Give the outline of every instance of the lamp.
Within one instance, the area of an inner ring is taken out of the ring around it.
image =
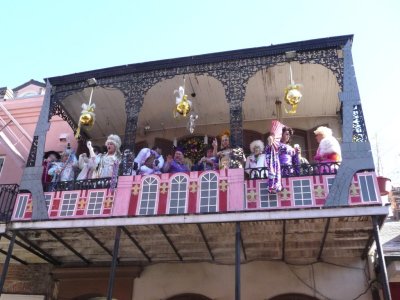
[[[286,59],[291,60],[295,58],[297,54],[296,51],[289,51],[285,52],[285,55]]]

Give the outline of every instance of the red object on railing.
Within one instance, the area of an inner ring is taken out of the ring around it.
[[[389,183],[392,181],[388,178],[381,176],[377,176],[377,180],[380,193],[381,196],[384,196],[389,194],[391,190],[391,184]]]

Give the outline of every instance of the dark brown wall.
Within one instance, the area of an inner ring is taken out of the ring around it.
[[[29,266],[22,265],[10,264],[8,270],[7,276],[3,290],[4,293],[23,294],[42,295],[50,295],[52,288],[52,281],[50,273],[52,267],[46,264],[42,264],[28,265]],[[1,265],[1,269],[4,267]]]

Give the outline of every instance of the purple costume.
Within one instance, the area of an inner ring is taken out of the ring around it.
[[[270,192],[278,192],[282,190],[281,177],[282,175],[281,170],[281,166],[299,166],[299,155],[294,148],[287,144],[280,142],[279,141],[277,149],[273,146],[267,146],[265,151],[268,173],[268,187]],[[288,175],[293,172],[293,169],[285,169],[283,176]]]
[[[170,167],[169,167],[167,172],[172,173],[184,172],[188,172],[190,171],[187,165],[178,163],[174,160],[170,163]]]

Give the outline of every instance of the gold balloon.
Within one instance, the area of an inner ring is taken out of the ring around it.
[[[89,113],[84,113],[80,116],[79,123],[80,121],[81,125],[86,126],[93,126],[94,122],[94,120],[93,116]]]
[[[182,99],[176,106],[176,112],[185,117],[188,115],[191,109],[190,103],[189,103],[187,99],[187,95],[184,95]]]
[[[291,105],[292,107],[290,111],[287,111],[287,113],[291,114],[295,114],[296,112],[297,106],[300,101],[301,101],[302,95],[300,91],[299,90],[301,86],[302,85],[296,84],[290,84],[285,90],[285,94],[284,98],[287,104]]]
[[[81,129],[81,126],[91,127],[89,129],[94,125],[95,121],[95,112],[94,114],[95,105],[94,103],[88,105],[84,103],[82,105],[82,109],[81,114],[79,118],[78,127],[75,136],[75,138],[79,138]]]

